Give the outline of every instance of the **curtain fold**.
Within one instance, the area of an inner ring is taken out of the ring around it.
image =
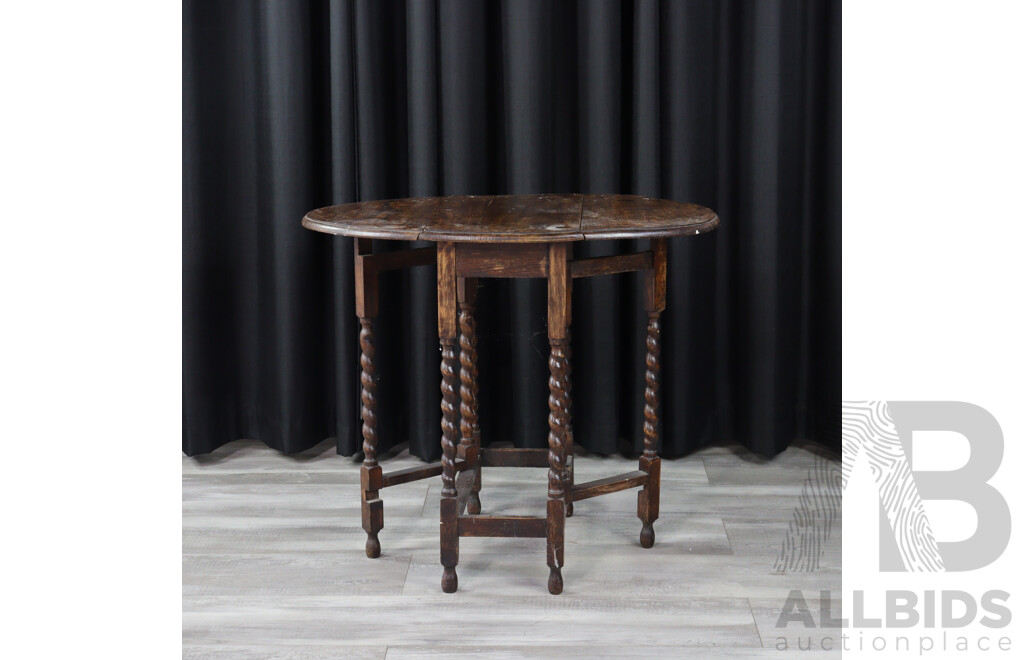
[[[188,0],[184,3],[183,452],[193,456],[239,438],[258,439],[284,452],[298,452],[332,436],[343,455],[359,451],[357,323],[354,314],[351,241],[305,231],[298,221],[311,208],[360,200],[423,195],[555,192],[627,192],[695,202],[718,210],[723,224],[712,235],[670,240],[669,299],[662,331],[662,454],[671,458],[718,440],[737,441],[764,455],[776,454],[797,438],[837,445],[840,368],[840,2],[790,1],[479,2],[472,0],[330,0],[303,2]],[[643,327],[637,275],[582,279],[573,286],[573,414],[577,443],[596,453],[635,452],[642,446]],[[479,305],[481,426],[484,442],[512,441],[518,446],[545,447],[547,434],[546,295],[543,280],[482,280]],[[407,441],[413,453],[430,461],[440,456],[439,357],[437,346],[435,273],[425,268],[383,274],[376,334],[381,449]],[[645,241],[606,241],[576,245],[577,257],[647,246]],[[412,246],[377,240],[375,250]]]

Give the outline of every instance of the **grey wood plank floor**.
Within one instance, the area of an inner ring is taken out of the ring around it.
[[[805,628],[774,628],[790,590],[801,589],[811,610],[817,612],[819,591],[830,591],[837,600],[841,590],[841,523],[834,526],[816,571],[773,574],[773,567],[814,462],[839,459],[813,445],[795,445],[771,461],[760,459],[738,446],[708,448],[682,459],[663,462],[661,510],[654,549],[640,548],[635,489],[579,502],[567,524],[563,594],[553,597],[546,592],[547,570],[542,539],[461,539],[458,593],[441,593],[438,541],[439,477],[383,490],[386,526],[381,533],[382,557],[366,559],[360,519],[358,462],[337,455],[327,441],[298,456],[285,456],[257,442],[237,441],[201,458],[182,458],[183,656],[187,658],[350,658],[400,659],[463,656],[486,658],[590,658],[779,658],[778,641],[785,638],[794,652],[809,642]],[[481,498],[485,514],[544,515],[546,469],[485,468]],[[634,470],[634,459],[578,455],[577,482]],[[422,464],[404,451],[383,461],[385,472]],[[837,657],[838,651],[800,650],[800,658]],[[832,602],[833,616],[840,616],[839,602]],[[815,630],[818,640],[830,631]]]

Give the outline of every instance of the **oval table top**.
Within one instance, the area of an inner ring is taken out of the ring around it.
[[[321,208],[308,212],[302,221],[304,227],[325,233],[362,238],[489,243],[528,243],[683,236],[709,232],[717,227],[719,220],[714,211],[698,205],[632,195],[606,194],[533,194],[527,195],[426,197],[362,202]]]

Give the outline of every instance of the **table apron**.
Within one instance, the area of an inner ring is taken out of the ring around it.
[[[493,244],[459,243],[456,248],[456,266],[459,277],[520,278],[542,278],[548,276],[549,251],[547,243],[516,244]]]

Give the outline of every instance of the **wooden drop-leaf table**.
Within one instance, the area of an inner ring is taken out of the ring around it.
[[[639,486],[638,515],[642,523],[640,542],[645,549],[654,546],[653,524],[659,513],[660,459],[657,454],[657,420],[661,313],[666,305],[667,237],[703,234],[716,228],[719,218],[709,209],[691,204],[626,195],[541,194],[497,196],[456,196],[363,202],[316,209],[303,217],[303,225],[311,230],[354,238],[356,312],[360,323],[361,407],[364,459],[361,470],[362,526],[367,533],[366,554],[373,559],[381,554],[378,533],[383,527],[382,488],[440,475],[442,479],[440,511],[440,553],[443,591],[456,591],[459,538],[473,536],[547,538],[548,590],[555,595],[563,589],[564,526],[575,501]],[[644,446],[637,471],[579,484],[574,484],[570,378],[571,291],[573,279],[636,271],[643,272],[646,346]],[[378,463],[373,321],[378,311],[378,272],[389,270],[437,264],[438,325],[441,350],[442,460],[436,464],[384,474]],[[477,342],[474,316],[478,278],[547,278],[548,298],[547,321],[550,378],[548,449],[481,449],[477,407]],[[481,468],[487,466],[548,467],[547,517],[480,515]],[[573,260],[572,249],[574,242],[607,239],[650,239],[649,251]],[[373,253],[371,240],[432,241],[437,246]]]

